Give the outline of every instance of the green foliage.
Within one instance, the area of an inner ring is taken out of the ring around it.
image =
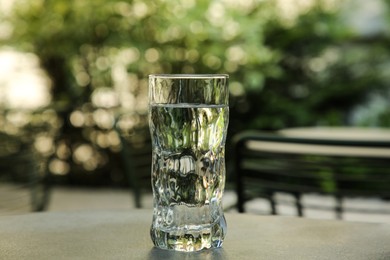
[[[88,142],[108,162],[112,152],[118,150],[118,142],[104,143],[97,136],[112,136],[113,123],[99,123],[99,113],[109,118],[118,118],[121,126],[126,126],[128,132],[137,124],[146,127],[147,97],[147,75],[154,73],[230,73],[231,107],[229,133],[233,134],[246,128],[267,129],[278,129],[286,127],[314,125],[345,125],[349,123],[348,118],[353,108],[364,101],[368,93],[378,90],[388,94],[388,75],[389,68],[388,35],[379,35],[367,38],[353,32],[340,17],[341,4],[329,0],[313,1],[310,6],[290,5],[290,9],[282,9],[283,1],[240,1],[226,0],[216,1],[114,0],[38,0],[30,1],[17,0],[12,15],[5,17],[14,27],[12,36],[3,43],[27,52],[33,52],[39,57],[41,64],[52,80],[53,107],[63,121],[56,145],[66,143],[70,150]],[[388,111],[381,115],[381,126],[389,126]],[[76,113],[85,119],[76,124],[70,120]],[[112,100],[98,103],[99,97],[113,96]],[[128,118],[122,123],[120,118]]]

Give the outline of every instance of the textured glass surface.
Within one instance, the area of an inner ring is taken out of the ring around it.
[[[149,122],[153,145],[152,176],[152,185],[154,197],[154,211],[151,232],[152,240],[157,247],[182,251],[197,251],[205,248],[220,247],[226,234],[226,222],[224,217],[221,203],[225,181],[225,171],[224,150],[229,114],[227,99],[228,89],[226,75],[218,75],[214,79],[212,75],[192,77],[183,79],[178,76],[169,77],[165,75],[161,78],[150,76],[150,99]]]

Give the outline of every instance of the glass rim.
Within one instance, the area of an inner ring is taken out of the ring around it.
[[[172,79],[208,79],[229,78],[229,75],[227,74],[151,74],[150,73],[149,78],[153,78]]]

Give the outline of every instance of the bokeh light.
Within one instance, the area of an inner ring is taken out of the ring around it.
[[[0,42],[4,43],[0,53],[0,131],[33,140],[35,150],[49,160],[46,167],[57,176],[77,178],[73,174],[90,175],[94,172],[118,178],[122,149],[125,144],[134,150],[148,146],[149,138],[147,117],[148,109],[148,73],[230,73],[230,134],[246,128],[274,130],[286,127],[316,125],[366,124],[375,126],[387,124],[389,68],[388,39],[389,32],[388,20],[389,6],[382,0],[364,1],[310,0],[272,1],[256,0],[238,1],[232,0],[202,1],[124,1],[120,0],[72,1],[61,0],[43,1],[0,1]]]
[[[51,84],[47,76],[39,65],[39,60],[37,56],[31,53],[26,54],[20,53],[11,49],[2,49],[0,53],[0,106],[6,107],[10,109],[27,109],[31,110],[46,106],[50,104],[51,100],[50,90]]]

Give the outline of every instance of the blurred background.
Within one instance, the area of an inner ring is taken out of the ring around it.
[[[62,0],[0,0],[0,162],[1,180],[12,179],[21,194],[24,183],[36,183],[31,196],[34,210],[47,208],[49,186],[63,187],[112,188],[117,191],[143,187],[150,197],[149,177],[150,141],[147,118],[148,75],[152,73],[228,73],[230,77],[230,120],[227,144],[227,188],[232,182],[229,152],[232,136],[242,130],[251,129],[272,131],[291,127],[314,126],[337,126],[390,127],[390,2],[386,0],[249,0],[245,1],[225,0],[172,1],[160,0],[89,0],[84,1]],[[0,187],[2,202],[15,205],[7,194],[16,190],[5,181]]]

